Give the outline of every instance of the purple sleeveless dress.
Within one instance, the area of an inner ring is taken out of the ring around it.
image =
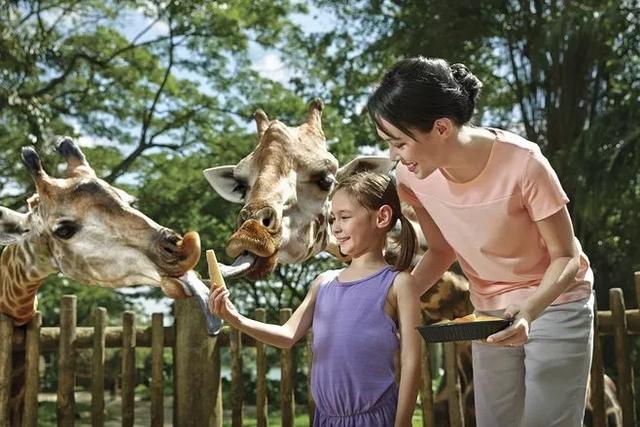
[[[385,298],[397,274],[388,266],[374,274],[358,281],[340,282],[337,277],[338,272],[331,272],[330,279],[320,285],[315,305],[313,320],[313,344],[312,391],[316,404],[314,426],[330,427],[385,427],[394,425],[398,395],[398,387],[395,381],[394,356],[399,347],[396,324],[384,313]]]

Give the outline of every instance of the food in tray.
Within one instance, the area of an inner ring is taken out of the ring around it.
[[[437,342],[460,341],[483,339],[507,327],[511,324],[511,320],[502,319],[498,317],[473,314],[451,320],[447,320],[430,325],[419,326],[418,330],[426,342]]]
[[[456,324],[476,322],[486,321],[505,320],[499,317],[484,315],[477,315],[474,313],[462,317],[453,319],[453,320],[446,319],[439,322],[435,323],[435,325]]]

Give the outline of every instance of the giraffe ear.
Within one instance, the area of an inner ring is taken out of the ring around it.
[[[213,189],[224,199],[233,203],[244,203],[246,190],[247,190],[247,183],[235,177],[234,174],[235,165],[228,165],[205,169],[203,172],[206,179]]]
[[[6,246],[15,243],[25,234],[29,231],[27,224],[28,215],[20,213],[4,207],[0,206],[0,246]]]
[[[393,164],[389,158],[385,156],[359,156],[354,159],[339,169],[336,176],[338,181],[339,181],[347,177],[360,172],[368,171],[380,173],[388,173]]]

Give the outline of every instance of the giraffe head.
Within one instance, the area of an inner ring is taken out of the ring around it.
[[[200,243],[198,233],[190,232],[183,237],[172,230],[159,225],[132,206],[134,197],[98,178],[78,146],[69,138],[61,138],[57,143],[57,151],[66,161],[65,178],[52,178],[43,168],[37,152],[31,147],[22,148],[22,159],[35,184],[36,192],[28,201],[29,212],[24,214],[0,207],[0,245],[28,243],[35,255],[36,263],[31,267],[32,279],[39,280],[56,271],[79,282],[109,287],[118,287],[143,284],[159,285],[167,296],[185,297],[179,278],[194,267],[200,256]]]
[[[388,170],[391,164],[386,157],[358,158],[339,170],[336,158],[328,151],[327,142],[321,125],[322,101],[316,99],[310,104],[305,122],[296,127],[290,127],[277,120],[270,120],[262,110],[258,110],[255,115],[259,142],[252,152],[235,165],[214,167],[204,171],[205,177],[217,193],[227,201],[244,204],[238,216],[238,224],[226,247],[227,254],[235,259],[245,253],[250,254],[250,268],[244,273],[250,277],[264,277],[274,269],[277,263],[297,263],[308,259],[325,249],[330,243],[330,235],[327,225],[329,205],[329,196],[337,176],[346,175],[366,169]]]

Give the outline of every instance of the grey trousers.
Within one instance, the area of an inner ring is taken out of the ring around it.
[[[480,342],[473,342],[473,369],[476,418],[478,427],[580,427],[584,416],[587,384],[592,356],[593,334],[593,296],[582,300],[548,307],[530,326],[529,341],[522,347],[501,347]],[[502,311],[494,311],[486,314],[500,315]]]

